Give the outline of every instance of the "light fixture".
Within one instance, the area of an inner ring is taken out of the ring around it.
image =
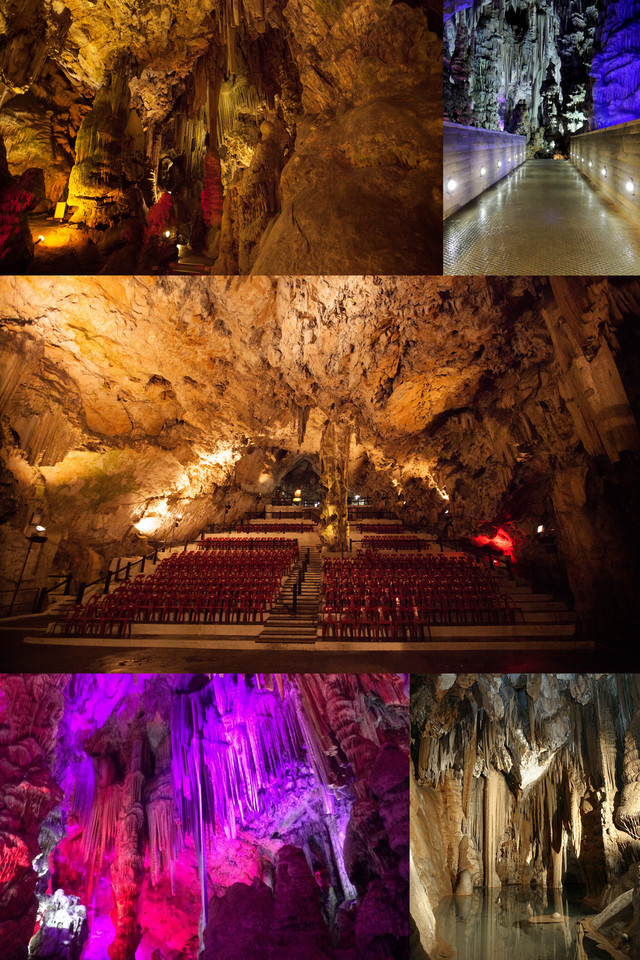
[[[590,160],[588,164],[588,165],[591,169],[593,166],[593,161]]]
[[[540,534],[544,531],[544,526],[543,524],[539,524],[537,528],[537,533]]]
[[[507,159],[507,162],[510,163],[512,162],[512,159],[510,155]]]
[[[626,190],[629,194],[634,195],[635,193],[635,185],[633,180],[634,179],[630,178],[626,180],[625,186]]]
[[[164,232],[164,236],[167,238],[171,237],[170,236],[170,232],[171,231],[167,230]]]
[[[497,162],[497,168],[500,169],[503,161],[499,160]]]
[[[35,528],[37,531],[41,533],[45,531],[46,529],[46,527],[39,523],[40,524],[37,524]]]
[[[601,169],[601,174],[605,179],[607,176],[607,170],[606,166],[603,166]]]
[[[360,498],[360,496],[356,494],[355,496],[355,500],[359,500]]]
[[[457,181],[451,176],[447,181],[446,188],[447,186],[447,192],[450,193],[454,192],[457,186]]]
[[[296,496],[300,496],[301,494],[301,489],[296,489],[294,492]]]
[[[486,168],[483,166],[481,166],[480,169],[480,175],[483,176],[486,174]]]

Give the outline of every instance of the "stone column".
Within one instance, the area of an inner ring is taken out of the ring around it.
[[[142,803],[144,776],[141,770],[142,740],[138,739],[133,744],[131,763],[125,779],[121,808],[116,833],[114,859],[111,869],[111,877],[114,900],[114,908],[110,915],[117,935],[108,949],[110,960],[130,960],[134,957],[142,935],[141,927],[138,921],[138,905],[144,873],[144,813]]]
[[[323,542],[333,550],[348,549],[348,511],[347,504],[349,455],[351,434],[351,426],[348,422],[331,420],[327,425],[322,439],[321,450],[321,482],[326,491],[322,514],[320,535]]]

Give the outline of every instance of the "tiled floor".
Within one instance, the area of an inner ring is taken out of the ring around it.
[[[636,232],[630,222],[597,194],[567,161],[529,160],[506,178],[449,218],[444,224],[443,273],[457,275],[594,275],[623,275],[640,273],[640,225]]]

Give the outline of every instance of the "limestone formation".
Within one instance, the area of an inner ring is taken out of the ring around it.
[[[345,536],[346,492],[367,496],[401,520],[423,523],[437,536],[450,518],[456,536],[491,538],[498,528],[506,530],[514,545],[516,564],[547,591],[573,597],[586,636],[626,639],[637,601],[638,469],[637,313],[640,295],[636,281],[547,278],[260,278],[246,279],[7,279],[2,282],[2,589],[14,589],[26,559],[23,583],[30,588],[45,587],[49,574],[73,574],[74,585],[97,578],[114,556],[139,556],[165,540],[195,537],[210,523],[234,522],[282,489],[294,493],[291,477],[315,476],[310,488],[327,511],[323,524],[338,547]],[[46,528],[46,543],[28,543],[36,515]],[[500,708],[491,684],[480,686],[486,710]]]
[[[62,677],[1,676],[4,741],[0,749],[0,866],[0,955],[8,960],[23,958],[38,923],[28,955],[59,960],[78,960],[83,952],[113,960],[138,957],[276,960],[304,956],[318,960],[359,960],[366,955],[391,960],[408,956],[408,700],[404,678],[396,675],[215,676],[107,675]],[[356,745],[350,726],[340,728],[341,716],[357,714],[363,731]],[[357,869],[350,861],[345,839],[351,832],[359,838]],[[325,712],[324,696],[339,704],[339,709]]]
[[[545,0],[534,5],[519,1],[511,4],[454,2],[446,5],[444,50],[445,66],[444,104],[446,118],[459,123],[526,135],[528,156],[566,154],[570,135],[638,118],[640,107],[640,82],[636,63],[640,44],[637,3],[620,3],[609,0]]]
[[[436,273],[441,262],[439,209],[441,137],[439,122],[441,42],[424,8],[384,0],[342,0],[312,4],[279,0],[249,2],[172,0],[160,8],[132,10],[123,2],[93,5],[89,16],[84,2],[19,4],[6,0],[0,6],[0,131],[13,177],[33,167],[43,171],[47,194],[40,213],[52,213],[56,200],[69,203],[67,218],[83,227],[78,232],[56,225],[49,249],[40,248],[37,261],[55,272],[63,237],[76,253],[75,272],[146,273],[165,269],[165,262],[142,256],[135,236],[120,228],[110,250],[100,247],[101,234],[133,219],[140,223],[161,192],[171,194],[180,242],[208,255],[214,274]],[[0,245],[0,269],[11,272],[15,265]],[[88,238],[99,248],[98,267],[82,243]]]
[[[640,856],[636,827],[637,787],[637,750],[632,747],[640,703],[637,676],[589,675],[481,676],[452,685],[443,698],[438,695],[436,677],[415,677],[412,686],[413,774],[411,801],[412,911],[427,956],[441,955],[451,943],[454,915],[468,920],[470,941],[483,888],[490,888],[486,901],[499,907],[477,934],[486,944],[500,927],[507,931],[527,924],[564,923],[564,887],[579,884],[585,902],[583,932],[588,938],[594,928],[607,938],[613,956],[637,956],[631,941],[638,923],[635,905],[631,908]],[[491,683],[503,705],[499,716],[484,706],[480,691],[481,684]],[[565,928],[566,948],[571,952],[574,934]],[[494,955],[507,956],[509,948],[504,942]],[[592,918],[587,903],[601,912]],[[499,916],[514,911],[510,922]],[[526,912],[516,904],[530,901]]]

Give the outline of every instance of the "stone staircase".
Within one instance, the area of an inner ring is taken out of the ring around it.
[[[302,556],[287,580],[264,628],[257,640],[261,642],[292,643],[314,643],[316,639],[318,616],[321,600],[322,576],[322,562],[320,548],[316,546],[310,546],[302,551]],[[302,568],[306,549],[310,556],[302,581],[302,587],[297,591],[296,610],[293,612],[293,599],[294,587],[299,583],[299,573]]]
[[[574,612],[568,609],[566,604],[562,601],[555,600],[552,594],[534,593],[531,583],[523,578],[511,580],[505,577],[499,584],[499,591],[511,599],[515,607],[522,611],[522,625],[528,628],[527,632],[536,633],[544,637],[553,636],[573,636],[575,632],[576,617]]]

